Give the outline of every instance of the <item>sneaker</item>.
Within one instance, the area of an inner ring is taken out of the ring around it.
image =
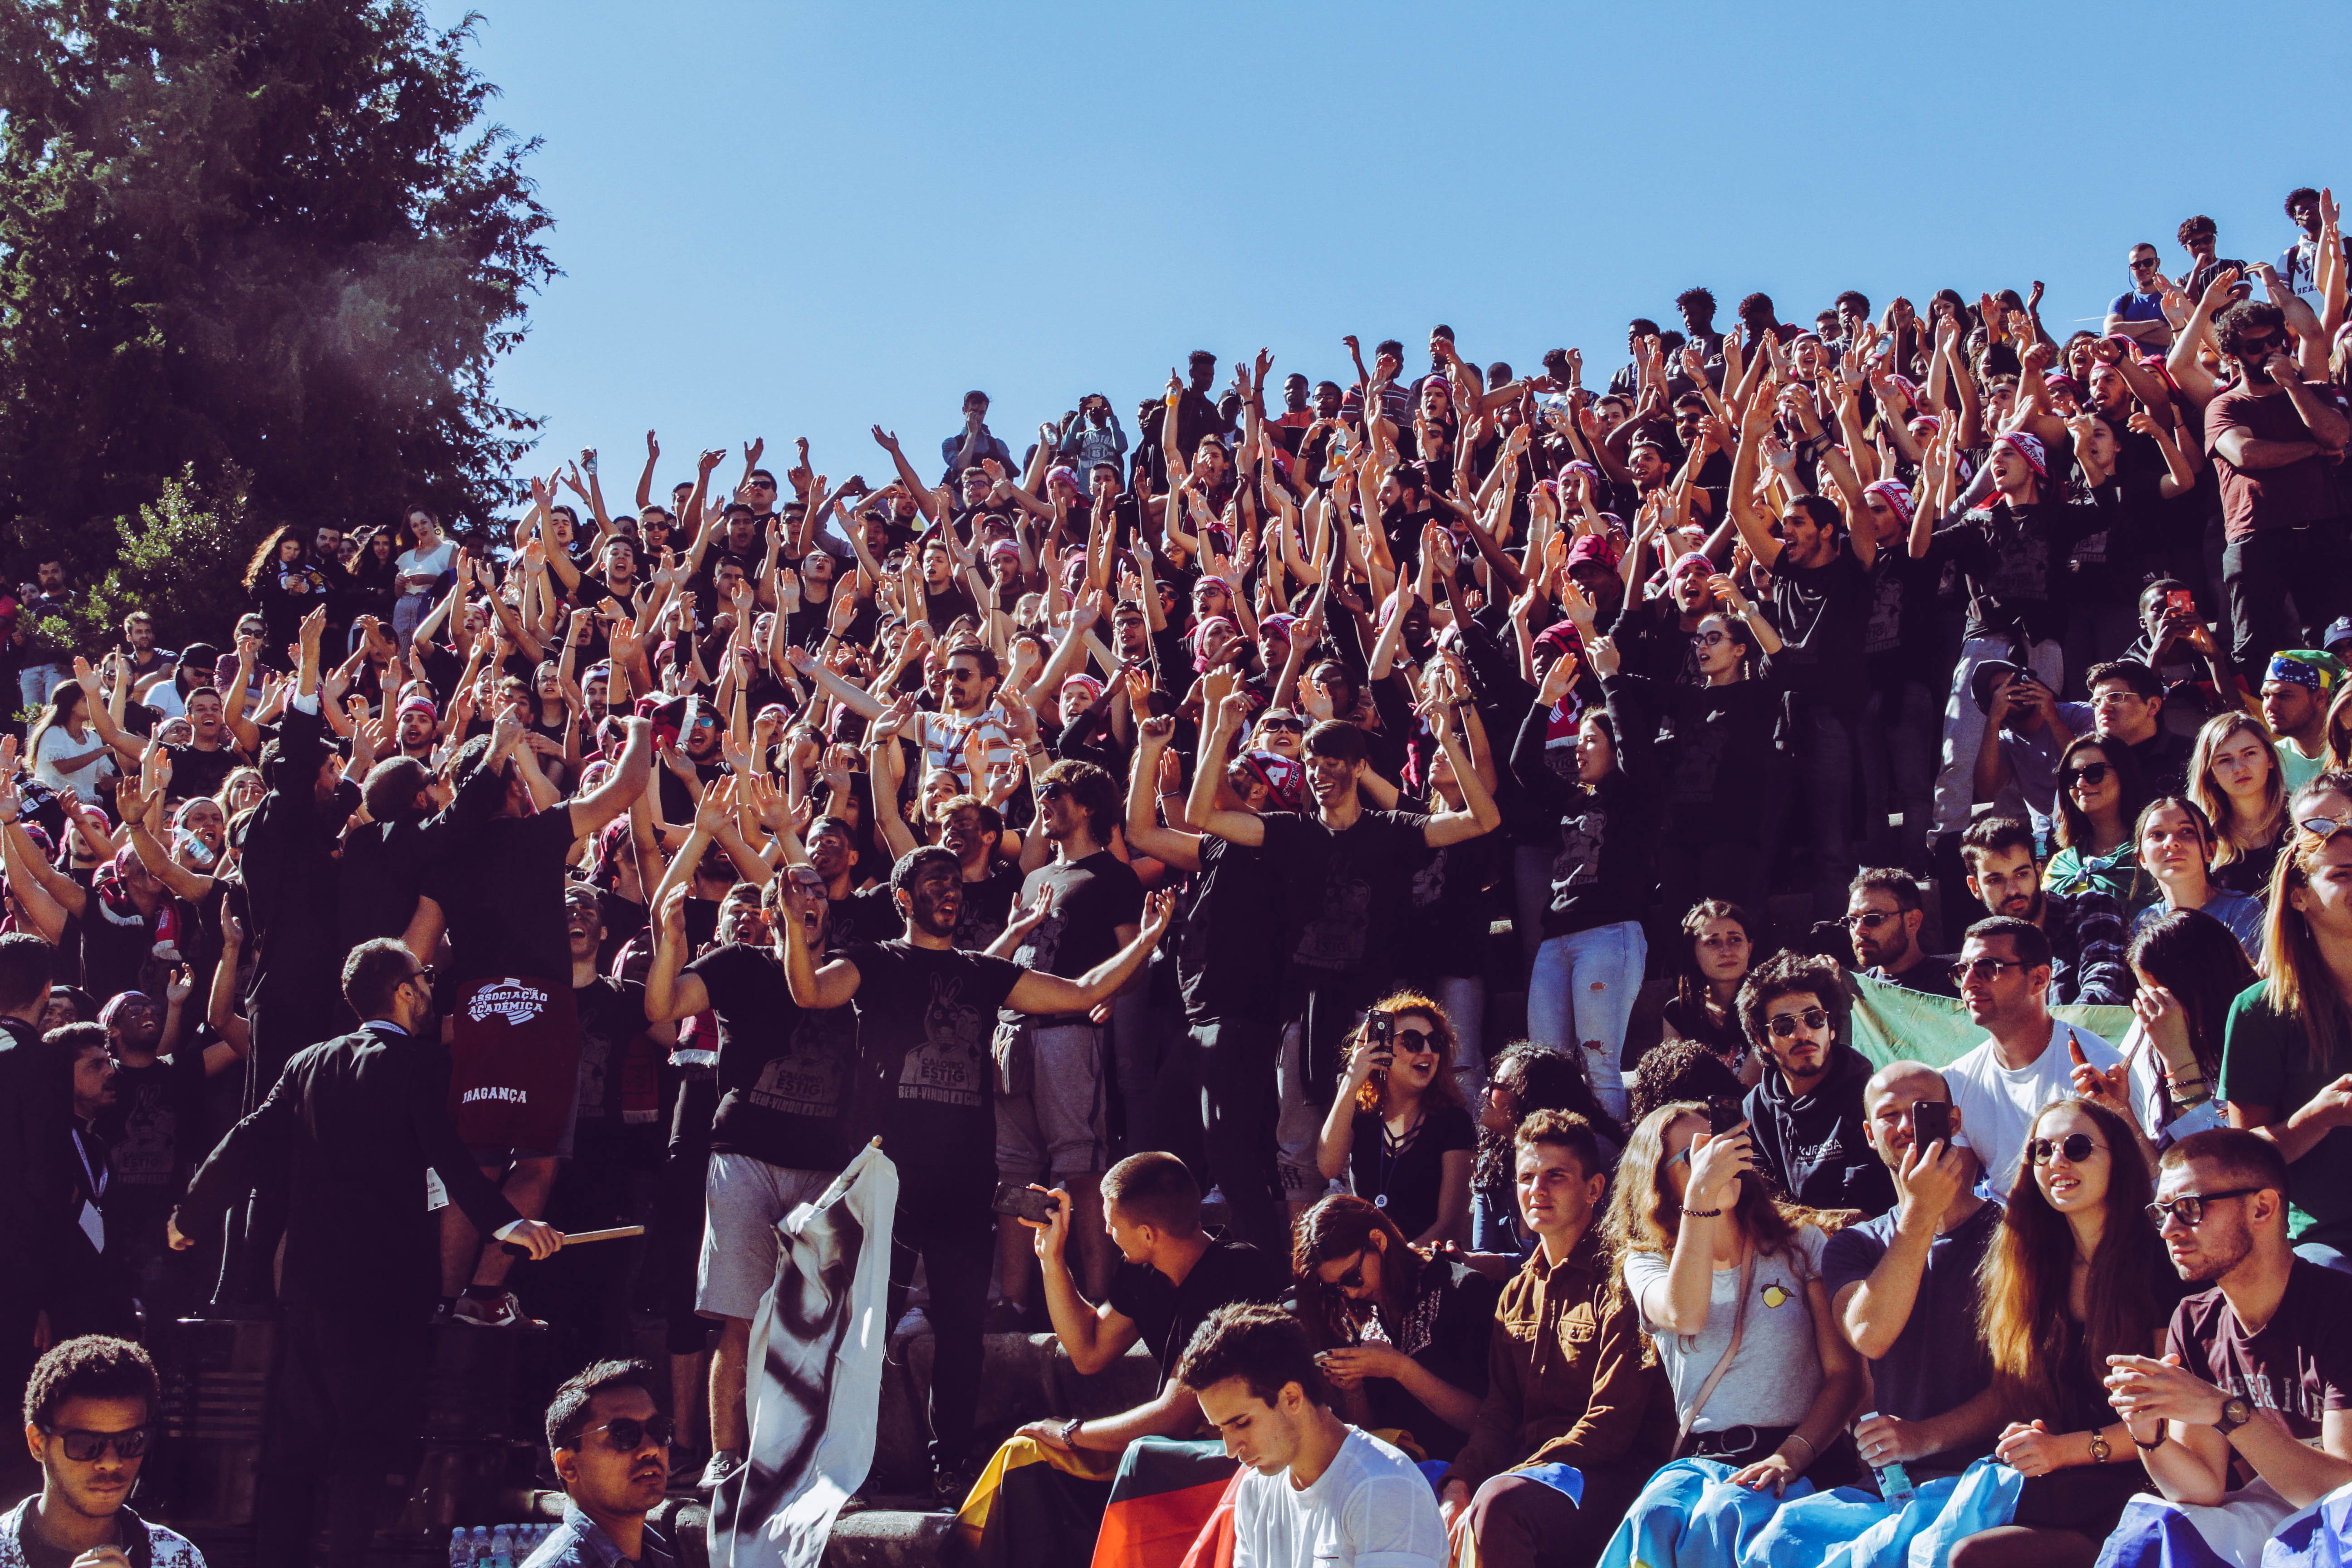
[[[931,1334],[933,1331],[922,1304],[916,1304],[909,1307],[893,1331],[893,1338],[908,1338]]]
[[[949,1512],[958,1512],[974,1487],[977,1478],[974,1472],[963,1466],[939,1466],[933,1469],[931,1492],[935,1507]]]
[[[714,1492],[733,1478],[743,1467],[746,1461],[743,1453],[732,1450],[719,1450],[713,1453],[703,1468],[695,1484],[695,1489],[703,1492]]]
[[[490,1328],[544,1327],[543,1323],[526,1315],[517,1296],[511,1291],[502,1291],[498,1296],[487,1299],[466,1296],[459,1299],[451,1315],[451,1321],[470,1326]]]

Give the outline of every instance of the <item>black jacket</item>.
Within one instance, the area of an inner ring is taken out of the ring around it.
[[[36,1290],[49,1285],[81,1238],[77,1224],[77,1161],[70,1142],[73,1124],[70,1074],[58,1049],[44,1045],[35,1026],[12,1018],[0,1018],[0,1243],[12,1270],[22,1269]]]
[[[446,1108],[451,1064],[438,1038],[411,1038],[389,1025],[372,1023],[351,1034],[298,1051],[258,1108],[237,1123],[198,1169],[173,1219],[184,1234],[212,1223],[241,1193],[266,1183],[283,1184],[289,1206],[281,1288],[284,1300],[315,1307],[347,1303],[429,1310],[438,1289],[437,1223],[426,1205],[426,1170],[435,1171],[451,1199],[485,1236],[520,1217],[461,1142]]]
[[[1868,1060],[1842,1041],[1833,1046],[1830,1068],[1812,1090],[1801,1096],[1792,1094],[1778,1068],[1769,1067],[1744,1100],[1757,1167],[1781,1194],[1814,1208],[1860,1210],[1866,1217],[1884,1214],[1896,1199],[1891,1174],[1868,1142],[1864,1089],[1874,1070]]]

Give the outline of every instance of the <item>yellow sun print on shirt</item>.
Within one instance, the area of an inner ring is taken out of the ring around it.
[[[1778,1309],[1793,1298],[1780,1283],[1766,1285],[1761,1293],[1761,1299],[1768,1308]]]

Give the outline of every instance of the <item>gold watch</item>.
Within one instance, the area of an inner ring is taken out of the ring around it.
[[[2089,1447],[2093,1463],[2102,1465],[2108,1463],[2111,1457],[2111,1448],[2102,1430],[2094,1429],[2089,1436]]]
[[[2249,1401],[2242,1396],[2232,1395],[2224,1400],[2221,1418],[2212,1424],[2214,1431],[2224,1436],[2247,1424],[2252,1418],[2253,1409]]]

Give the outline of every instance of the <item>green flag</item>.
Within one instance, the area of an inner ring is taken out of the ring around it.
[[[1846,977],[1850,1002],[1849,1042],[1878,1068],[1896,1059],[1916,1060],[1941,1069],[1989,1037],[1985,1029],[1972,1022],[1959,1001],[1919,992],[1850,971]],[[2120,1045],[2135,1022],[2130,1007],[2102,1005],[2063,1005],[2051,1008],[2053,1016]]]

